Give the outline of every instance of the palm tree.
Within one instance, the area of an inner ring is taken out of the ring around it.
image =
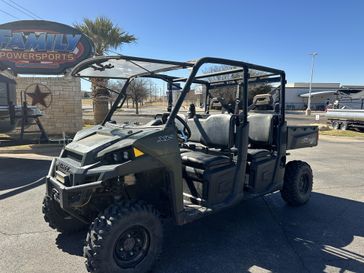
[[[98,17],[93,20],[85,18],[81,24],[75,24],[74,27],[82,32],[92,40],[95,46],[95,56],[103,56],[109,49],[113,48],[115,49],[119,47],[123,44],[131,43],[137,40],[134,35],[129,34],[116,25],[109,19],[105,17]],[[107,89],[102,88],[107,85],[107,80],[101,79],[92,79],[92,96],[94,104],[94,120],[97,125],[102,122],[108,111],[108,100],[110,95]]]

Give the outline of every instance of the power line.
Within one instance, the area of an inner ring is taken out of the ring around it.
[[[20,19],[20,18],[13,15],[1,9],[0,8],[0,12],[2,12],[7,15],[15,19]]]
[[[17,7],[8,2],[4,0],[1,0],[1,1],[9,6],[14,9],[18,11],[19,11],[27,16],[31,17],[32,19],[36,19],[36,17],[34,17],[34,16],[30,14],[25,12]]]
[[[30,10],[21,5],[16,3],[16,2],[12,0],[8,0],[8,1],[13,3],[15,5],[27,12],[33,15],[39,19],[43,19],[42,18]]]
[[[37,18],[30,14],[15,6],[8,2],[4,0],[1,0],[1,1],[14,9],[18,11],[19,11],[27,16],[31,17],[33,19],[37,19]]]

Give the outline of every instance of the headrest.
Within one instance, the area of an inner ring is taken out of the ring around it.
[[[273,110],[273,99],[271,94],[259,94],[253,97],[253,105],[254,105],[253,109],[256,110]]]

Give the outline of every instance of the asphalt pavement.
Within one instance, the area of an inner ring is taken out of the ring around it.
[[[314,190],[311,200],[305,206],[298,208],[291,208],[284,203],[278,193],[244,202],[235,207],[184,226],[167,225],[166,229],[163,255],[153,271],[157,273],[195,273],[207,272],[211,273],[274,272],[364,272],[364,171],[363,167],[364,141],[329,137],[321,137],[318,147],[292,151],[290,160],[299,159],[309,162],[314,172]],[[60,234],[49,228],[42,218],[41,205],[46,186],[39,179],[47,173],[50,163],[51,156],[58,153],[57,149],[51,153],[26,155],[0,153],[0,210],[1,214],[0,229],[0,272],[59,273],[86,272],[82,255],[82,248],[85,232],[81,232],[67,236]]]

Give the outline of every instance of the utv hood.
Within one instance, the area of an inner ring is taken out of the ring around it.
[[[134,142],[141,138],[160,130],[160,128],[117,128],[106,126],[96,126],[89,129],[82,130],[76,134],[72,142],[65,147],[65,152],[69,154],[71,153],[76,157],[82,158],[82,165],[92,164],[96,161],[98,157],[109,152],[133,145]]]

